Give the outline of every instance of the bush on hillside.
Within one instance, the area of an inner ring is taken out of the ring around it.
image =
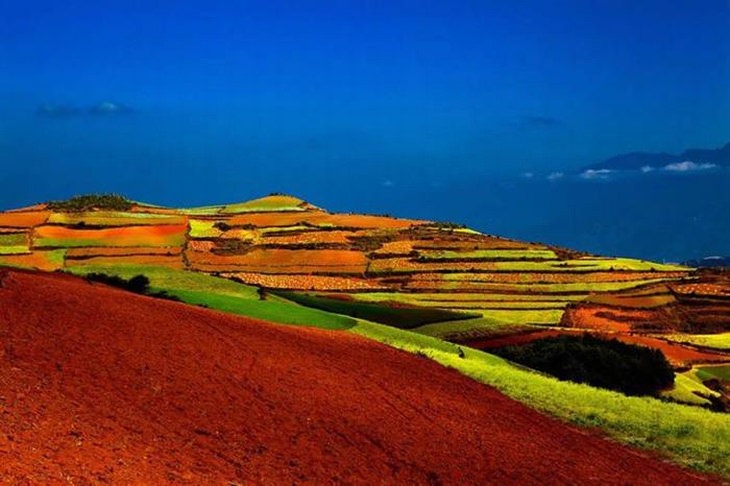
[[[645,347],[623,343],[615,339],[604,339],[585,334],[581,336],[562,336],[537,340],[521,346],[511,346],[489,350],[494,354],[536,370],[548,373],[558,378],[622,392],[628,395],[655,395],[660,391],[673,385],[674,373],[668,361],[661,351]]]
[[[132,208],[133,202],[123,196],[115,194],[90,194],[76,196],[64,201],[51,201],[47,203],[48,208],[55,211],[74,212],[81,212],[96,209],[123,211],[127,211]]]
[[[163,291],[152,292],[150,288],[150,279],[144,275],[137,275],[129,279],[125,279],[115,275],[110,275],[102,273],[89,273],[84,277],[89,281],[98,282],[102,283],[135,293],[169,300],[180,301],[180,299]]]

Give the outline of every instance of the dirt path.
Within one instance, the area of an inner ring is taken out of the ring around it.
[[[272,325],[131,294],[65,276],[10,271],[0,289],[0,479],[11,484],[131,484],[236,484],[240,483],[297,484],[698,484],[708,479],[553,420],[435,363],[346,333]]]

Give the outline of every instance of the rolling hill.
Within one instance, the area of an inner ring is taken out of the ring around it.
[[[0,213],[0,265],[93,277],[99,274],[129,278],[144,274],[151,293],[246,318],[296,326],[318,327],[343,336],[357,335],[430,358],[455,369],[533,407],[579,425],[598,427],[619,441],[653,449],[682,464],[730,476],[730,424],[725,417],[699,407],[727,408],[730,385],[723,372],[730,362],[730,282],[722,272],[625,258],[597,256],[540,243],[518,241],[480,233],[456,224],[373,215],[331,213],[299,198],[277,194],[251,201],[194,208],[169,208],[131,201],[119,196],[84,196]],[[483,352],[496,347],[530,342],[544,337],[587,333],[662,350],[676,371],[674,388],[662,391],[662,399],[693,405],[679,405],[651,398],[638,399],[538,375]],[[158,300],[162,306],[182,306]]]
[[[538,484],[579,482],[583,484],[710,484],[713,478],[690,473],[545,416],[459,374],[434,363],[351,334],[276,325],[137,295],[63,275],[4,270],[0,271],[0,332],[3,344],[0,366],[2,420],[0,424],[0,476],[9,483],[262,484],[372,484],[384,482],[418,484]]]

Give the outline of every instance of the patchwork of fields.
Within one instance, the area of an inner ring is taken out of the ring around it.
[[[191,302],[281,321],[286,312],[267,314],[264,309],[298,299],[299,307],[329,315],[366,313],[374,322],[382,322],[371,311],[380,307],[385,320],[406,319],[400,327],[461,344],[488,347],[490,340],[518,334],[544,331],[546,327],[561,332],[577,330],[621,335],[626,339],[656,347],[671,340],[680,349],[708,348],[674,364],[687,367],[700,362],[707,352],[724,358],[727,352],[723,339],[708,337],[715,333],[730,332],[730,282],[680,266],[622,258],[600,257],[538,243],[517,241],[481,233],[452,224],[370,215],[334,214],[290,196],[274,195],[244,203],[180,209],[133,203],[121,209],[52,210],[46,204],[0,214],[0,265],[86,273],[101,269],[114,274],[180,272],[222,278],[240,284],[239,289],[258,287],[290,297],[270,295],[266,305],[250,298],[231,302],[231,296],[206,297],[204,291],[158,285]],[[456,314],[459,318],[430,319],[413,323],[405,315],[429,315]],[[302,292],[301,298],[286,292]]]
[[[617,418],[617,411],[630,404],[638,410],[656,410],[669,405],[627,401],[586,386],[559,384],[474,350],[527,342],[546,336],[587,332],[661,350],[677,370],[674,388],[662,394],[669,400],[708,407],[717,405],[729,395],[730,331],[730,278],[726,274],[631,259],[600,257],[543,244],[522,242],[484,234],[452,224],[369,215],[333,214],[294,197],[277,195],[237,204],[178,209],[135,203],[120,209],[65,210],[43,205],[0,213],[0,265],[79,274],[106,273],[128,278],[142,274],[150,279],[150,288],[191,304],[283,324],[316,326],[328,329],[353,332],[436,359],[533,406],[581,424],[599,425],[613,436],[629,443],[638,436],[644,445],[665,451],[683,463],[730,475],[730,465],[710,453],[692,465],[692,457],[703,454],[708,443],[717,449],[724,439],[709,438],[709,430],[716,430],[715,421],[699,411],[685,414],[703,422],[689,443],[667,418],[660,421],[666,437],[654,437],[654,425],[633,416]],[[585,400],[584,410],[553,397],[558,391]],[[519,385],[507,380],[506,376],[523,379]]]

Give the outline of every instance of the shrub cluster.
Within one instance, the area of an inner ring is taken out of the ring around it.
[[[149,278],[144,275],[137,275],[129,279],[125,279],[115,275],[110,275],[102,273],[88,273],[85,278],[89,281],[98,282],[139,294],[176,301],[181,299],[171,295],[164,291],[155,292],[151,291]]]
[[[133,206],[133,202],[123,196],[115,194],[90,194],[76,196],[64,201],[51,201],[47,203],[48,208],[55,211],[74,212],[80,212],[97,209],[124,211],[130,210]]]
[[[671,386],[674,380],[673,370],[661,351],[645,347],[623,343],[615,339],[604,339],[585,334],[581,336],[562,336],[537,340],[521,346],[511,346],[489,350],[495,354],[533,369],[551,374],[558,378],[622,392],[628,395],[655,395],[660,391]]]

